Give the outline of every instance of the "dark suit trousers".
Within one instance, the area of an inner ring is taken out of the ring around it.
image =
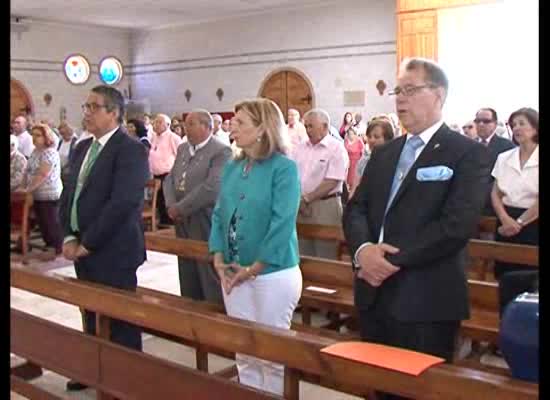
[[[456,340],[460,325],[460,321],[408,322],[400,322],[388,316],[378,316],[374,310],[359,310],[360,334],[363,341],[378,343],[412,350],[425,353],[444,358],[448,362],[452,362]],[[386,393],[377,392],[378,399],[388,400],[407,399],[404,397]]]
[[[104,279],[98,279],[89,266],[83,267],[75,266],[76,274],[78,279],[114,287],[120,289],[132,291],[136,292],[137,284],[137,278],[136,271],[131,269],[112,269],[109,273],[109,282],[105,282]],[[110,329],[111,333],[110,340],[113,342],[135,350],[142,351],[141,328],[135,325],[115,319],[111,319]],[[96,335],[96,313],[86,310],[84,312],[84,331],[89,334]]]
[[[159,212],[159,220],[160,224],[167,225],[171,225],[174,223],[168,215],[163,191],[162,189],[163,185],[163,181],[168,174],[164,174],[162,175],[155,175],[154,178],[161,180],[161,188],[158,192],[157,203],[157,209]]]
[[[59,220],[58,214],[59,204],[59,200],[45,201],[35,200],[33,206],[41,234],[46,246],[54,249],[56,254],[60,254],[62,251],[63,238],[62,229]]]

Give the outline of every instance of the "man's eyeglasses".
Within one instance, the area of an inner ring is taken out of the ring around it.
[[[483,119],[477,118],[473,121],[477,124],[481,123],[485,124],[489,124],[495,122],[494,120],[490,119]]]
[[[414,86],[395,87],[394,90],[389,92],[388,95],[393,96],[401,94],[408,97],[413,95],[415,94],[422,89],[427,88],[435,88],[436,86],[432,84],[428,84],[424,85]]]
[[[472,129],[475,127],[472,125],[466,125],[462,127],[463,130],[468,129]]]
[[[108,108],[106,107],[108,106],[95,103],[85,103],[81,105],[82,112],[87,113],[85,112],[91,113],[95,113],[98,109],[103,108]]]

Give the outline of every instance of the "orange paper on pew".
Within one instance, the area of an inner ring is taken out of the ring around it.
[[[335,356],[388,369],[393,370],[411,375],[417,376],[430,367],[444,362],[444,359],[430,355],[413,351],[379,344],[364,342],[342,342],[322,348],[321,352]]]

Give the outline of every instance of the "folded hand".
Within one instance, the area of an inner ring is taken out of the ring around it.
[[[371,286],[376,287],[380,286],[386,279],[397,272],[400,268],[392,264],[384,258],[386,253],[395,254],[399,252],[399,249],[389,244],[381,243],[366,246],[360,251],[357,258],[361,268],[357,275],[361,279],[367,281]]]

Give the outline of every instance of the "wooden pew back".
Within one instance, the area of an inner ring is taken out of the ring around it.
[[[105,315],[187,339],[229,351],[247,354],[287,365],[287,374],[285,378],[285,398],[297,398],[297,383],[301,373],[309,373],[335,380],[342,383],[359,385],[368,390],[372,388],[392,392],[419,399],[446,399],[463,400],[475,398],[506,400],[538,399],[538,385],[517,381],[503,375],[493,374],[452,365],[441,365],[431,368],[418,377],[414,377],[365,364],[361,364],[320,354],[320,349],[336,341],[317,336],[278,329],[201,310],[195,311],[172,307],[161,304],[153,298],[143,299],[136,294],[88,283],[80,282],[66,278],[52,277],[34,271],[11,267],[11,286],[27,290],[88,309],[101,315]],[[18,334],[18,329],[14,329],[13,336]]]
[[[245,399],[256,400],[281,399],[280,397],[259,391],[215,376],[200,372],[178,364],[157,358],[145,353],[136,352],[102,339],[85,334],[17,310],[12,309],[10,323],[11,351],[48,369],[66,376],[100,390],[102,394],[106,394],[123,399],[172,399],[179,398],[206,399],[219,398],[237,400]],[[15,384],[15,389],[25,392],[30,384],[24,384],[20,381]]]

